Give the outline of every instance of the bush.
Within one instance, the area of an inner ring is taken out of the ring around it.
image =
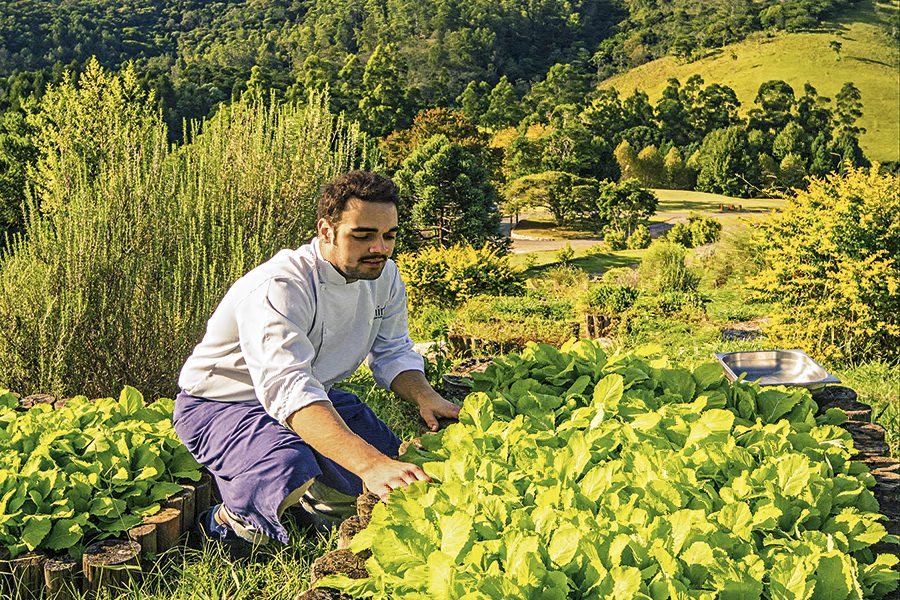
[[[532,295],[521,297],[498,297],[480,296],[469,299],[457,312],[456,318],[450,326],[451,343],[457,338],[474,338],[482,342],[490,342],[489,347],[477,349],[488,352],[507,352],[521,348],[529,341],[559,345],[576,334],[573,323],[574,317],[573,303],[569,301],[547,300]]]
[[[608,228],[605,233],[604,237],[604,241],[611,250],[622,250],[626,248],[626,238],[624,233],[615,229]]]
[[[808,191],[799,191],[783,210],[764,223],[756,239],[763,251],[764,268],[748,285],[765,299],[779,303],[766,334],[788,347],[798,346],[819,356],[859,360],[878,359],[892,361],[900,357],[900,242],[900,178],[892,174],[879,174],[876,168],[870,170],[850,168],[845,174],[810,180]]]
[[[598,312],[610,315],[620,314],[632,307],[640,294],[636,288],[619,285],[599,284],[591,287],[582,297],[582,305],[591,312]]]
[[[477,295],[520,295],[524,290],[524,273],[510,265],[508,256],[502,256],[488,246],[477,249],[467,246],[456,246],[448,249],[426,248],[414,253],[400,255],[396,260],[407,288],[408,301],[411,308],[433,305],[449,308],[455,307]]]
[[[132,69],[113,76],[92,62],[76,83],[67,80],[47,92],[34,116],[42,152],[35,169],[39,183],[26,216],[25,233],[0,259],[0,367],[5,384],[27,393],[107,395],[125,382],[143,389],[148,396],[169,396],[175,392],[179,368],[205,330],[207,320],[229,285],[251,267],[313,235],[318,188],[328,179],[354,165],[359,151],[359,131],[328,114],[328,97],[313,97],[309,103],[272,106],[249,100],[223,107],[173,152],[156,102],[142,90]]]
[[[685,260],[687,251],[683,246],[667,241],[658,241],[651,245],[639,268],[640,275],[642,284],[651,291],[658,292],[672,291],[677,292],[686,292],[696,290],[699,284],[700,276],[693,270],[687,267]]]
[[[650,246],[652,239],[648,227],[643,224],[639,224],[634,230],[627,240],[627,247],[630,249],[643,249]]]
[[[708,299],[697,291],[668,291],[657,294],[654,298],[656,308],[665,316],[671,316],[677,313],[699,313],[703,311]]]
[[[616,267],[607,270],[602,276],[602,281],[607,284],[618,286],[638,287],[640,279],[638,270],[630,267]]]
[[[681,222],[678,222],[670,229],[666,233],[664,237],[671,242],[679,245],[685,248],[689,248],[693,247],[692,235],[689,224]]]
[[[690,215],[688,226],[690,233],[691,242],[690,247],[695,247],[716,242],[719,239],[722,227],[721,223],[714,219],[703,215]]]
[[[569,266],[573,258],[574,258],[575,252],[570,243],[566,243],[566,245],[557,252],[557,258],[560,263],[565,266]]]
[[[711,246],[709,252],[694,254],[710,284],[714,287],[723,286],[731,277],[744,278],[758,273],[762,266],[761,262],[762,258],[760,249],[754,239],[752,230],[746,229],[740,229],[727,235]]]

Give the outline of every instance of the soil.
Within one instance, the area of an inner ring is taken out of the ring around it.
[[[366,492],[358,496],[356,503],[358,516],[366,525],[371,518],[371,514],[375,505],[381,501],[379,497],[375,494],[370,492]]]
[[[319,558],[313,563],[310,577],[312,582],[328,575],[337,574],[342,574],[352,579],[363,579],[369,575],[365,567],[365,561],[355,554],[348,550],[344,549],[342,550],[336,550],[325,554]]]

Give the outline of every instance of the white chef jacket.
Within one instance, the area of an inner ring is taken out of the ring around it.
[[[204,336],[182,368],[178,383],[185,393],[217,401],[245,401],[258,399],[273,418],[286,425],[286,419],[297,410],[314,402],[328,401],[327,392],[334,384],[348,377],[367,359],[377,384],[387,389],[398,374],[408,370],[424,371],[423,358],[413,351],[413,342],[409,336],[405,289],[394,261],[388,260],[380,277],[374,280],[360,280],[350,283],[321,255],[318,240],[314,240],[295,250],[283,250],[239,279],[228,291],[210,318]]]

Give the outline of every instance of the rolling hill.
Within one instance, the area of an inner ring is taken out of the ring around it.
[[[751,108],[759,85],[767,80],[780,79],[789,83],[799,95],[807,81],[822,95],[833,98],[845,82],[851,81],[860,89],[865,111],[859,124],[867,130],[861,138],[861,144],[869,159],[883,161],[900,161],[900,53],[896,42],[887,34],[881,21],[886,12],[895,23],[899,2],[876,5],[870,0],[864,0],[855,8],[817,30],[797,33],[765,33],[726,47],[696,62],[684,63],[667,56],[601,82],[601,87],[614,87],[626,95],[637,89],[645,90],[654,102],[658,99],[669,77],[677,77],[682,83],[695,73],[701,75],[707,83],[721,83],[734,89],[745,111]],[[839,53],[832,46],[835,41],[840,43]]]

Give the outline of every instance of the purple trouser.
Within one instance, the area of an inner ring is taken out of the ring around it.
[[[195,459],[213,475],[224,503],[230,511],[270,538],[288,544],[287,532],[279,521],[278,508],[288,495],[313,478],[327,486],[352,497],[362,492],[362,482],[358,477],[314,450],[294,432],[273,419],[258,401],[238,402],[220,402],[192,396],[182,392],[176,398],[173,420],[175,431]],[[390,429],[354,394],[333,388],[328,395],[336,410],[351,430],[388,456],[396,456],[400,442]]]

